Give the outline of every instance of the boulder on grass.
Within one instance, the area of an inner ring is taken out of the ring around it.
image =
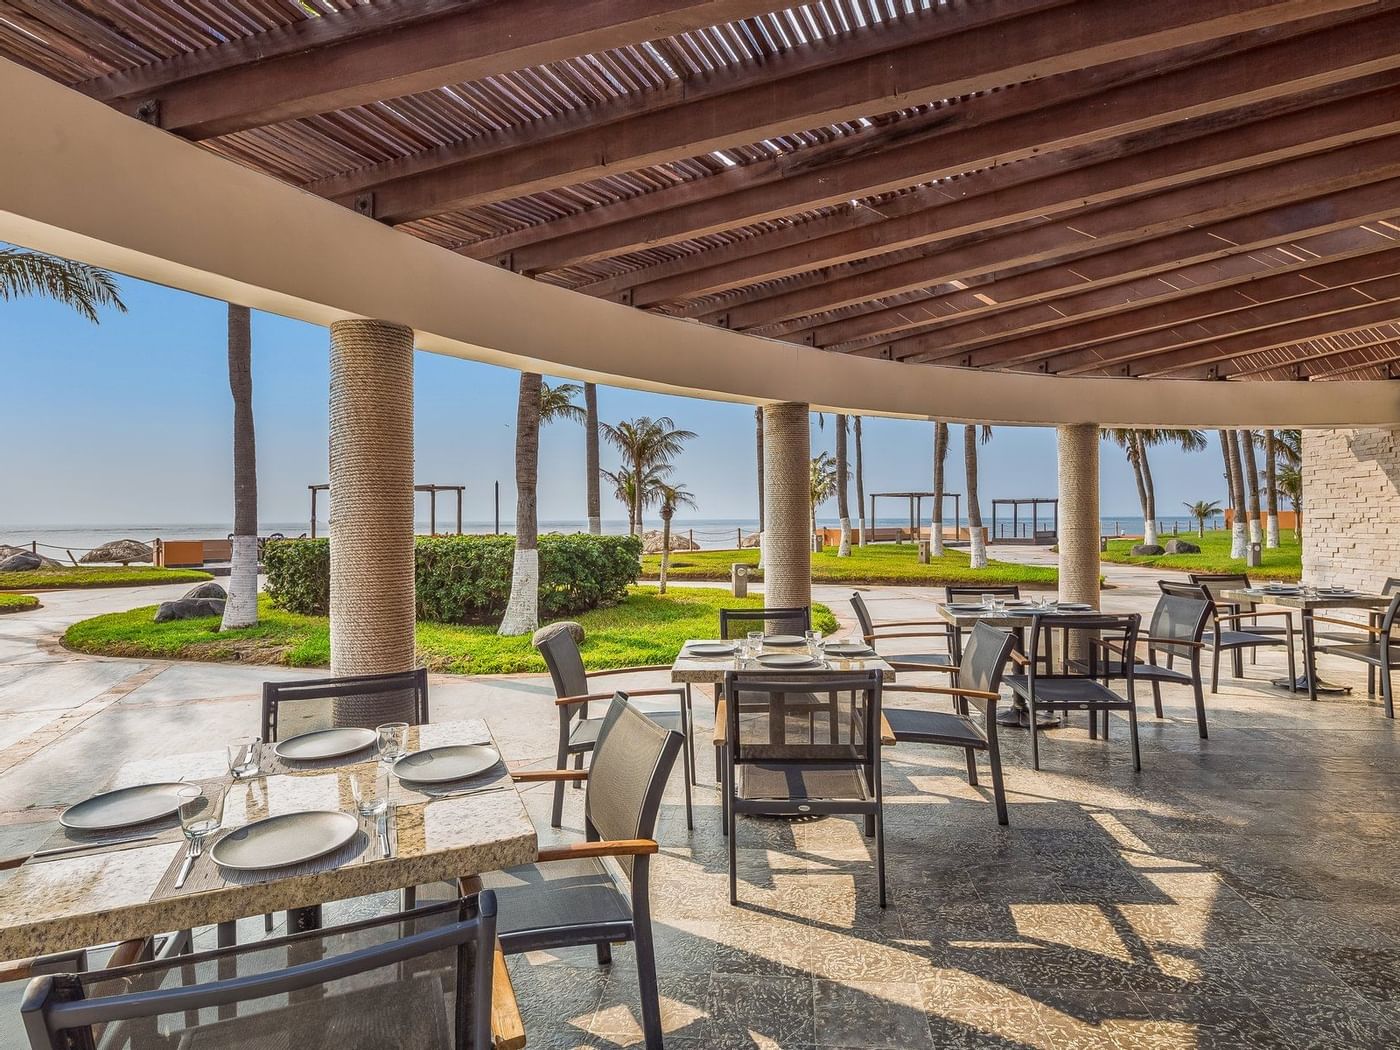
[[[223,616],[225,601],[209,598],[184,598],[160,603],[153,622],[159,623],[186,619]]]
[[[227,592],[221,585],[214,581],[210,581],[196,585],[185,593],[183,599],[213,599],[221,601],[226,600]]]
[[[62,568],[62,564],[56,560],[21,549],[18,553],[11,554],[0,561],[0,572],[9,572],[30,571],[42,568]]]
[[[643,541],[643,552],[649,554],[657,554],[662,551],[663,541],[663,533],[657,529],[644,534]],[[670,537],[670,550],[700,550],[699,545],[684,535],[672,533]]]
[[[104,544],[87,552],[78,560],[84,564],[119,563],[124,566],[134,562],[152,563],[153,551],[150,546],[137,540],[127,538]]]
[[[756,548],[761,546],[761,533],[756,532],[743,537],[740,544],[741,548]]]
[[[1131,556],[1142,556],[1161,555],[1167,552],[1162,546],[1155,544],[1136,544],[1131,547],[1130,552]]]
[[[1167,542],[1165,546],[1165,553],[1170,554],[1198,554],[1202,551],[1198,545],[1192,542],[1180,539],[1174,539]]]
[[[581,624],[574,621],[557,621],[537,629],[532,636],[532,645],[537,648],[553,635],[562,632],[570,633],[577,644],[581,645],[585,639],[585,632]]]

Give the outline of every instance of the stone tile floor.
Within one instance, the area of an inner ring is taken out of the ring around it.
[[[1400,737],[1364,694],[1364,678],[1340,663],[1326,665],[1327,676],[1359,687],[1352,697],[1313,705],[1270,688],[1282,661],[1265,655],[1208,701],[1211,739],[1198,740],[1186,690],[1166,689],[1163,721],[1142,702],[1143,773],[1132,773],[1125,726],[1117,719],[1109,742],[1090,740],[1082,719],[1043,738],[1042,772],[1031,772],[1025,733],[1003,733],[1012,826],[998,828],[986,790],[968,787],[959,753],[927,747],[895,747],[885,761],[890,902],[877,908],[872,853],[854,820],[745,820],[739,825],[740,906],[730,907],[711,753],[702,730],[695,832],[686,832],[678,773],[659,826],[654,909],[667,1045],[678,1050],[742,1047],[982,1048],[1353,1048],[1400,1047]],[[24,852],[45,835],[60,808],[95,791],[122,753],[188,751],[254,725],[258,683],[288,671],[78,658],[53,645],[62,625],[94,612],[151,602],[157,588],[139,593],[55,594],[38,613],[0,618],[0,855]],[[618,1047],[639,1043],[634,956],[622,946],[610,967],[598,967],[591,949],[524,956],[512,966],[532,1048]],[[433,709],[446,718],[480,713],[491,720],[513,765],[552,764],[553,712],[547,680],[526,676],[504,679],[436,679]],[[1110,566],[1105,607],[1150,609],[1155,576]],[[879,618],[926,616],[929,592],[880,588],[866,594]],[[9,988],[0,1004],[0,1044],[20,1045]],[[582,795],[569,791],[563,838],[579,831]],[[531,788],[526,801],[547,831],[548,789]],[[828,587],[817,594],[844,614],[844,590]],[[697,697],[698,720],[708,725],[708,701]]]

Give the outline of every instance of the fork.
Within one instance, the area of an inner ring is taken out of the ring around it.
[[[176,879],[175,888],[179,889],[183,887],[192,869],[195,860],[203,853],[203,837],[192,839],[187,849],[184,861]]]

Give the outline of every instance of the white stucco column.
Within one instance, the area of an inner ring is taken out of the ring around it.
[[[771,607],[809,606],[811,602],[811,508],[809,406],[805,403],[780,403],[763,406],[765,527],[763,537],[765,605]]]
[[[1100,553],[1099,467],[1099,429],[1094,423],[1058,426],[1059,529],[1057,538],[1059,549],[1059,598],[1063,601],[1087,603],[1095,607],[1099,605]]]
[[[331,671],[338,676],[411,670],[415,663],[413,359],[413,331],[403,326],[375,320],[346,320],[331,324],[330,411],[330,592]],[[336,701],[335,724],[374,726],[390,720],[412,721],[412,695],[388,695]]]

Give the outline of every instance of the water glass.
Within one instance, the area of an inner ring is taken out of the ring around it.
[[[822,648],[823,636],[821,631],[813,630],[807,630],[804,635],[809,653],[813,658],[821,659],[822,653]]]
[[[755,658],[762,652],[764,631],[747,631],[746,641],[747,645],[746,654],[748,658]]]
[[[993,610],[995,603],[995,595],[991,593],[981,593],[980,598],[982,607],[987,610]]]
[[[367,817],[377,817],[388,810],[390,781],[388,767],[381,763],[371,763],[357,766],[349,769],[350,788],[353,800],[360,815]]]
[[[257,738],[250,736],[236,736],[229,742],[227,750],[229,771],[235,780],[258,773],[259,767],[257,753]]]
[[[393,722],[379,725],[377,729],[379,754],[384,762],[393,762],[406,753],[409,725],[404,722]]]
[[[201,841],[216,832],[222,825],[225,795],[222,785],[206,785],[187,784],[177,791],[179,820],[185,836],[191,843]]]

